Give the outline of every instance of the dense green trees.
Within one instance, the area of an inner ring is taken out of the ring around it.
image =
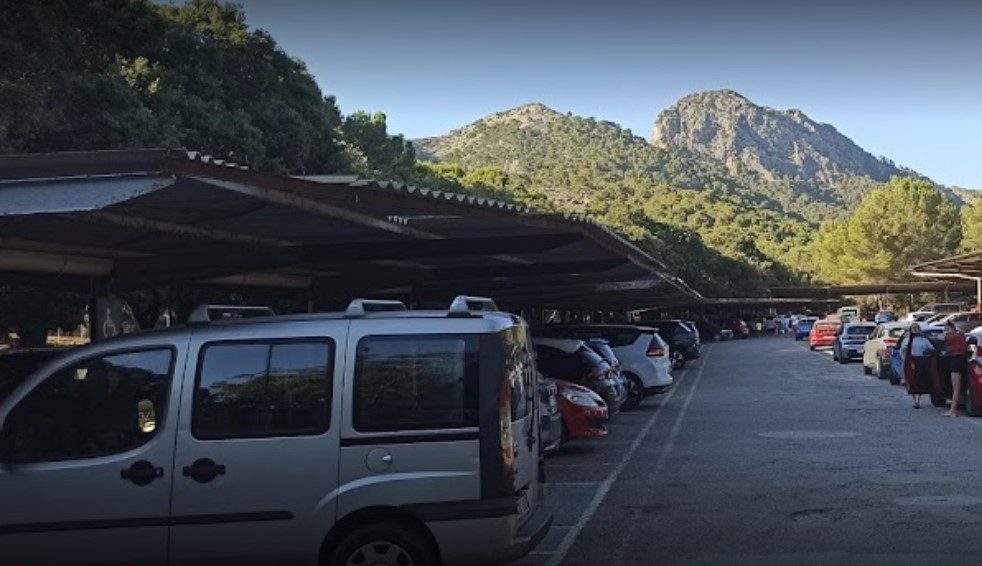
[[[285,54],[267,32],[248,30],[242,9],[212,0],[194,0],[179,6],[160,6],[145,0],[107,0],[28,2],[1,1],[0,9],[0,152],[31,152],[138,147],[189,147],[274,172],[297,173],[356,171],[407,179],[413,170],[414,153],[410,144],[386,134],[384,116],[356,113],[344,120],[333,98],[325,98],[303,63]]]
[[[889,183],[867,195],[850,219],[844,223],[834,221],[823,224],[812,246],[816,270],[822,279],[834,283],[887,282],[908,279],[910,266],[951,254],[957,249],[962,237],[962,229],[959,211],[937,188],[927,181],[908,178],[894,178]]]
[[[978,251],[982,251],[982,198],[976,198],[970,206],[966,206],[962,211],[963,227],[963,238],[961,246],[963,251],[969,252]]]

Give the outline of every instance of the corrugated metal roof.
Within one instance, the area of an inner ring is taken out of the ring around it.
[[[663,264],[594,219],[578,214],[543,214],[522,205],[482,197],[348,175],[284,176],[257,172],[233,161],[194,151],[153,149],[57,154],[0,156],[0,239],[18,237],[48,246],[75,244],[134,255],[118,261],[112,275],[117,283],[150,284],[175,280],[220,279],[242,274],[271,273],[288,268],[311,273],[311,281],[342,293],[409,287],[413,294],[427,297],[455,284],[469,291],[496,291],[495,280],[511,283],[499,291],[521,305],[523,301],[575,304],[577,300],[638,308],[654,302],[691,302],[700,296],[666,270]],[[148,173],[174,181],[131,193],[131,198],[106,199],[95,183]],[[41,189],[52,195],[36,216],[24,216],[12,208],[12,192]],[[56,202],[73,190],[72,199],[90,199],[67,214]],[[654,277],[663,282],[643,289],[630,283]],[[384,249],[403,250],[398,266]],[[365,250],[341,263],[334,256],[348,257],[350,249]],[[605,268],[614,257],[626,261],[621,267]],[[536,266],[525,274],[516,265]],[[603,269],[578,273],[592,264]],[[549,286],[531,286],[548,279]]]

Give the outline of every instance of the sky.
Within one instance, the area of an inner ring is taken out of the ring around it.
[[[724,87],[738,91],[756,103],[780,109],[798,108],[817,121],[829,123],[874,155],[883,155],[947,185],[982,188],[982,2],[971,0],[728,0],[477,1],[471,0],[240,0],[250,26],[267,29],[287,53],[304,61],[324,92],[336,97],[344,114],[362,110],[386,112],[390,132],[413,138],[439,135],[489,114],[530,102],[540,102],[556,110],[615,122],[648,139],[657,114],[687,93]]]

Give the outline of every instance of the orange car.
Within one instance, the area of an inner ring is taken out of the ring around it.
[[[838,330],[841,326],[841,323],[827,320],[820,320],[814,324],[809,334],[809,344],[811,351],[821,347],[830,347],[834,344]]]

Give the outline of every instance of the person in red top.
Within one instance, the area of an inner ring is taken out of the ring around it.
[[[950,377],[952,384],[952,398],[950,407],[945,416],[953,417],[957,416],[956,410],[960,400],[962,379],[967,370],[968,350],[968,345],[965,333],[960,331],[953,322],[949,321],[945,324],[944,339],[944,348],[950,361]]]

